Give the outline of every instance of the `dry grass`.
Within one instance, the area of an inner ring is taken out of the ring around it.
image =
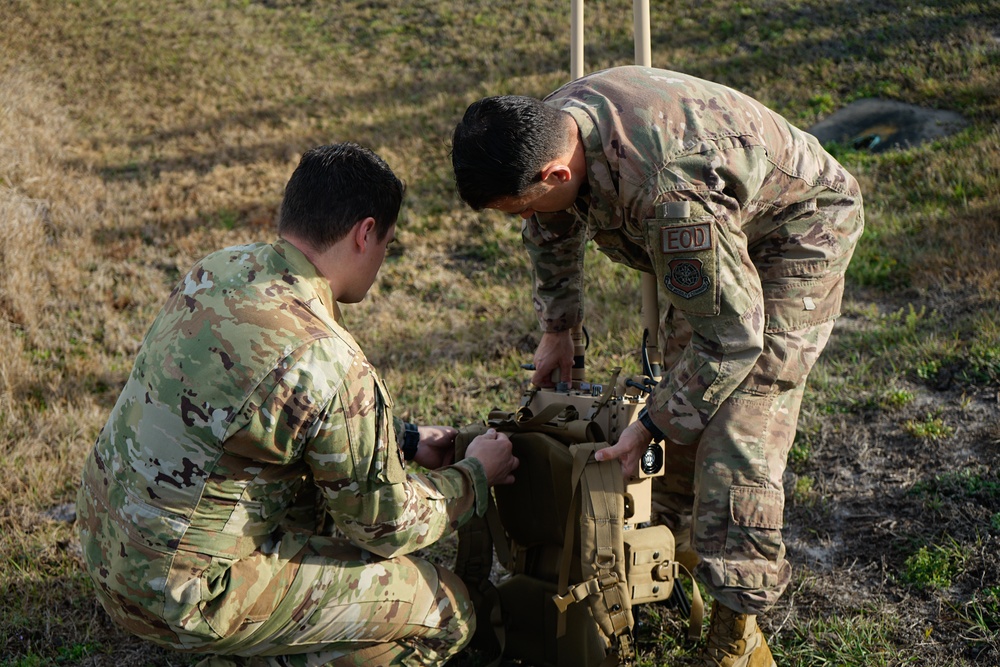
[[[515,221],[464,209],[454,194],[447,151],[451,130],[467,104],[483,95],[507,92],[542,95],[567,79],[569,36],[565,8],[530,2],[442,1],[183,0],[20,0],[0,7],[4,38],[0,46],[0,426],[0,595],[15,602],[0,613],[0,665],[73,664],[184,664],[179,658],[127,642],[97,611],[75,560],[71,527],[50,513],[74,499],[81,460],[112,406],[144,332],[175,280],[203,253],[227,245],[269,238],[282,187],[303,149],[322,143],[353,139],[381,153],[409,185],[397,254],[389,259],[370,298],[345,314],[394,391],[405,417],[459,424],[516,401],[537,336],[528,298],[528,270]],[[1000,286],[1000,132],[1000,5],[995,1],[820,2],[809,0],[653,2],[653,63],[726,83],[747,91],[805,127],[856,98],[875,95],[964,112],[973,124],[968,132],[930,146],[878,157],[848,152],[842,157],[862,179],[868,203],[869,229],[852,268],[849,311],[865,330],[828,354],[803,419],[820,434],[844,396],[879,392],[894,374],[911,378],[969,348],[986,367],[1000,356],[997,291]],[[592,376],[604,377],[614,365],[636,369],[638,279],[592,250],[588,256]],[[588,2],[586,66],[591,70],[632,61],[630,3]],[[902,349],[888,354],[874,336],[904,325],[883,315],[911,302],[946,314],[918,321]],[[859,359],[873,374],[857,372]]]

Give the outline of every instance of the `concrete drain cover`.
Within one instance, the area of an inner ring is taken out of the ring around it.
[[[967,122],[960,114],[950,111],[936,110],[894,101],[867,98],[855,101],[807,130],[823,144],[834,142],[861,150],[879,152],[892,148],[907,148],[954,133],[966,126]]]

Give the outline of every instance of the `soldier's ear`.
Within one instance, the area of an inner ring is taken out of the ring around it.
[[[366,251],[371,244],[377,242],[376,220],[372,217],[368,217],[357,222],[352,230],[351,235],[354,241],[356,248],[362,253]]]
[[[551,186],[555,186],[570,181],[572,177],[572,171],[568,165],[562,161],[553,161],[544,166],[541,172],[541,181]]]

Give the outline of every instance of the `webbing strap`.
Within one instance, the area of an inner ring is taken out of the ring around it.
[[[620,466],[591,462],[597,447],[593,442],[569,447],[574,459],[571,477],[572,497],[570,507],[575,507],[578,495],[581,508],[579,518],[574,514],[567,517],[564,545],[560,561],[558,589],[553,599],[560,612],[557,618],[557,637],[564,636],[566,628],[565,610],[571,603],[590,598],[593,615],[601,631],[615,646],[617,654],[615,658],[623,664],[631,664],[635,655],[631,640],[630,601],[624,579],[624,562],[620,562],[613,545],[622,544],[623,516],[623,483]],[[588,564],[595,574],[583,582],[569,586],[569,574],[578,522],[587,521],[594,534],[595,551],[592,562]],[[600,596],[597,604],[591,596]]]
[[[619,466],[594,464],[586,466],[583,475],[586,488],[591,492],[581,496],[581,503],[589,503],[589,507],[581,512],[582,517],[594,517],[597,546],[593,564],[603,585],[601,590],[612,626],[602,628],[607,634],[616,636],[629,627],[628,614],[630,602],[627,598],[627,589],[623,585],[624,563],[618,563],[614,546],[622,543],[623,512],[619,509],[623,492],[623,483]]]
[[[588,419],[581,419],[573,406],[566,403],[552,403],[542,409],[539,413],[535,414],[524,408],[513,414],[507,413],[490,413],[490,425],[498,431],[509,434],[520,433],[542,433],[550,435],[564,444],[599,442],[605,440],[605,435],[599,424]],[[566,417],[561,422],[559,418],[565,413]]]
[[[513,562],[508,540],[499,515],[492,493],[489,498],[487,510],[485,517],[494,550],[501,565],[509,571],[512,571],[513,566]]]
[[[525,409],[519,410],[515,415],[514,422],[517,426],[518,430],[536,430],[536,428],[545,424],[554,419],[567,409],[568,404],[562,403],[554,403],[545,407],[538,414],[534,415]]]
[[[689,618],[688,635],[689,640],[694,641],[698,641],[701,637],[704,614],[704,604],[698,584],[693,575],[684,565],[677,563],[678,567],[691,579],[692,585],[692,599]],[[680,585],[679,580],[675,585]]]
[[[571,450],[573,454],[573,464],[570,482],[571,496],[564,533],[565,539],[560,560],[557,594],[553,599],[559,607],[561,599],[568,594],[569,573],[574,553],[573,549],[578,518],[573,510],[576,506],[578,492],[582,475],[593,449],[589,450],[583,447],[577,447]],[[557,637],[562,637],[566,630],[566,621],[565,614],[561,612],[557,618]]]
[[[594,563],[601,586],[603,613],[594,615],[605,635],[612,639],[621,665],[631,665],[635,657],[631,633],[631,603],[625,579],[625,562],[618,562],[619,554],[623,560],[624,485],[620,466],[609,463],[587,465],[581,481],[589,492],[582,495],[581,503],[590,502],[589,507],[581,508],[581,517],[591,517],[595,523],[594,527],[597,543]],[[619,545],[620,553],[615,553],[614,545]]]

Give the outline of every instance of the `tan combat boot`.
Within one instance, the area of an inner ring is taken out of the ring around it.
[[[738,613],[715,601],[713,605],[707,645],[703,654],[705,667],[776,667],[774,660],[756,620],[756,616]]]

